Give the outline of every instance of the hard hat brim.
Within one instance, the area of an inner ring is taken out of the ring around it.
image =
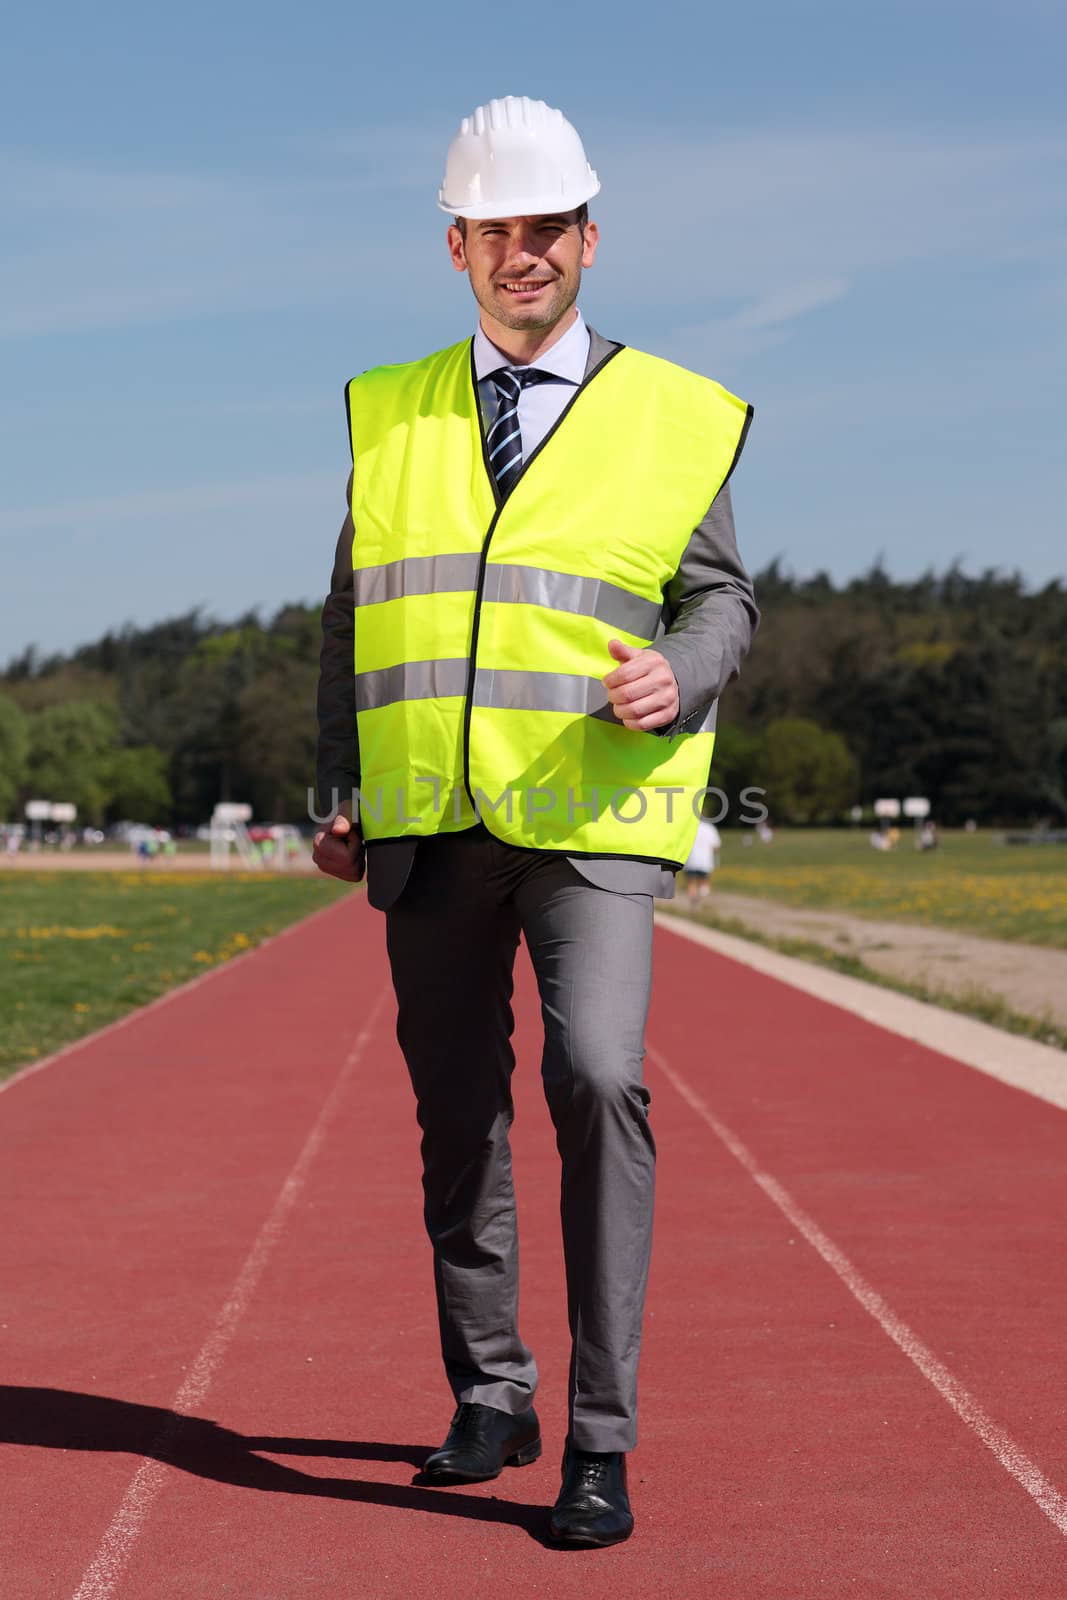
[[[439,190],[438,208],[446,213],[469,220],[487,220],[496,217],[558,215],[576,209],[599,193],[601,185],[595,178],[591,178],[590,184],[579,185],[571,195],[562,196],[558,194],[548,195],[544,193],[510,199],[506,202],[494,200],[473,205],[449,204],[443,192]]]

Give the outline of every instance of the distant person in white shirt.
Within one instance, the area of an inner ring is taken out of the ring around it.
[[[706,818],[701,818],[695,840],[685,865],[688,901],[691,906],[706,898],[710,892],[709,878],[718,863],[718,858],[721,847],[721,838],[716,825]]]

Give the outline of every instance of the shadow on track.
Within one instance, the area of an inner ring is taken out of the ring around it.
[[[199,1477],[260,1491],[316,1496],[516,1526],[544,1544],[545,1506],[483,1498],[449,1490],[387,1484],[355,1478],[318,1477],[270,1460],[258,1452],[297,1456],[319,1456],[358,1461],[407,1462],[419,1470],[432,1448],[391,1443],[242,1435],[210,1420],[124,1400],[50,1388],[0,1385],[0,1443],[46,1448],[121,1453],[150,1458]]]

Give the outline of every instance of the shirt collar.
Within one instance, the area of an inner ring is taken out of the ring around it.
[[[590,339],[588,328],[579,310],[575,321],[563,336],[532,363],[536,368],[577,385],[582,383],[588,362]],[[474,362],[476,379],[480,382],[502,366],[510,366],[516,364],[490,341],[479,323],[474,336]]]

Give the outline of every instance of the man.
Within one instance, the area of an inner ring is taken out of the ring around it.
[[[404,366],[372,369],[347,387],[353,463],[349,506],[323,616],[318,781],[320,809],[336,819],[315,839],[317,865],[341,879],[367,878],[370,902],[382,910],[398,1010],[398,1035],[416,1095],[443,1358],[457,1407],[445,1443],[424,1465],[429,1482],[475,1482],[540,1455],[535,1362],[517,1327],[517,1247],[509,1144],[513,957],[524,935],[539,985],[545,1029],[542,1076],[562,1162],[561,1211],[572,1344],[569,1423],[551,1535],[565,1545],[611,1545],[632,1533],[625,1458],[636,1442],[636,1373],[650,1249],[655,1151],[642,1076],[643,1035],[650,993],[653,895],[670,895],[694,834],[708,774],[717,695],[736,673],[758,619],[750,583],[737,554],[727,482],[745,439],[751,410],[712,382],[603,338],[584,323],[576,304],[582,271],[594,265],[599,236],[586,204],[600,189],[574,128],[544,103],[509,96],[465,118],[450,150],[439,205],[454,217],[447,239],[453,268],[467,274],[481,313],[473,339]]]

